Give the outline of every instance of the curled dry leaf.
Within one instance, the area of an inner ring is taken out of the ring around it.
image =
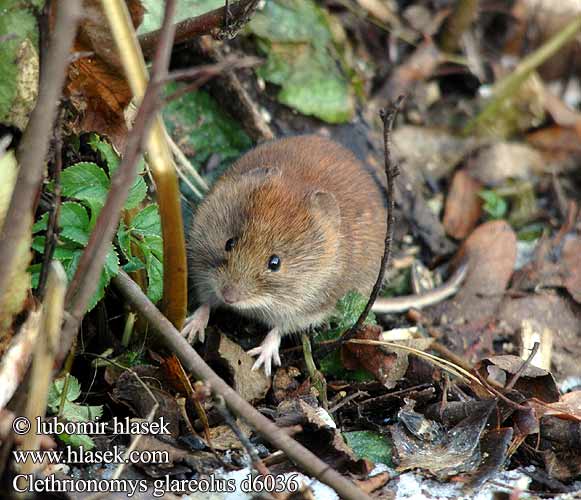
[[[514,389],[520,392],[527,398],[536,398],[549,403],[554,402],[559,400],[559,391],[552,375],[547,371],[529,364],[520,375],[514,387]],[[507,355],[501,355],[483,359],[476,368],[481,374],[486,379],[492,378],[501,385],[506,385],[510,380],[521,368],[525,362],[520,356]]]
[[[266,377],[263,370],[252,370],[255,359],[248,354],[237,344],[224,335],[220,334],[211,335],[211,340],[208,346],[208,359],[213,360],[220,365],[221,368],[226,370],[229,376],[228,377],[232,386],[242,398],[249,402],[263,399],[270,388],[271,384],[270,377]]]
[[[372,469],[371,463],[367,460],[363,459],[358,460],[352,450],[347,444],[331,418],[324,409],[313,407],[302,399],[284,400],[278,407],[276,422],[278,426],[300,425],[301,431],[293,436],[298,441],[318,455],[325,462],[341,472],[363,473],[368,474]]]
[[[443,224],[447,234],[457,239],[463,239],[472,231],[479,219],[482,211],[482,202],[478,194],[482,187],[479,182],[473,179],[468,172],[462,169],[456,172],[453,178],[452,183],[446,202]]]
[[[79,116],[73,127],[75,133],[94,131],[108,137],[119,150],[123,149],[127,132],[127,127],[124,113],[132,98],[132,93],[121,68],[117,49],[99,0],[84,0],[85,15],[74,46],[74,52],[88,54],[73,61],[69,67],[69,74],[66,90]],[[129,0],[127,4],[135,27],[142,22],[144,10],[140,0]]]
[[[404,378],[409,367],[408,356],[408,351],[390,346],[368,345],[347,343],[342,350],[342,361],[345,368],[353,370],[362,368],[373,374],[376,379],[389,389],[395,387],[398,381]],[[369,325],[359,332],[355,338],[373,340],[394,341],[389,332],[382,333],[381,327]],[[403,346],[411,347],[422,351],[428,349],[434,339],[430,338],[408,338],[396,341]]]

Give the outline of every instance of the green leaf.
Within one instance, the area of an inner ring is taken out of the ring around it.
[[[58,245],[55,250],[53,256],[56,260],[63,261],[71,259],[80,252],[80,248],[75,244],[71,242],[66,241]],[[40,254],[44,254],[46,236],[36,236],[33,240],[31,245],[32,249]]]
[[[81,162],[63,170],[61,175],[62,195],[77,199],[89,203],[93,212],[98,211],[103,205],[107,196],[110,184],[109,179],[103,169],[91,162]],[[90,214],[96,217],[95,213]]]
[[[50,385],[48,393],[48,406],[53,413],[57,413],[59,409],[60,405],[66,377],[62,377],[57,379]],[[77,378],[73,376],[69,376],[65,401],[73,402],[80,396],[81,392],[80,384]]]
[[[223,0],[180,0],[176,6],[176,14],[173,22],[178,22],[191,17],[195,17],[208,11],[224,6]],[[158,0],[143,0],[142,2],[145,9],[144,19],[138,31],[139,34],[158,29],[160,29],[164,11],[163,3]]]
[[[98,152],[102,160],[106,165],[110,176],[116,171],[120,163],[120,159],[113,146],[101,139],[97,134],[94,133],[89,136],[88,145],[96,152]]]
[[[147,194],[147,185],[142,176],[138,176],[135,180],[130,189],[126,202],[124,206],[125,209],[130,209],[138,207],[143,200]]]
[[[143,236],[149,235],[159,237],[161,234],[161,221],[157,204],[150,204],[138,213],[131,221],[131,231],[137,232]]]
[[[381,463],[393,467],[392,456],[392,446],[386,437],[374,432],[368,431],[355,431],[342,433],[347,443],[354,451],[358,459],[368,459],[375,463]]]
[[[485,202],[483,206],[484,211],[493,219],[501,219],[505,217],[508,211],[508,204],[505,199],[498,195],[495,191],[491,190],[484,190],[480,191],[479,195]]]
[[[162,299],[163,291],[163,263],[154,255],[149,253],[149,257],[147,260],[147,267],[148,285],[147,294],[151,301],[155,303]]]
[[[33,224],[32,230],[32,234],[34,234],[40,231],[44,231],[47,229],[48,223],[49,214],[50,213],[46,212]]]
[[[25,126],[26,114],[30,114],[36,95],[36,89],[38,74],[38,58],[37,51],[38,39],[35,12],[38,8],[38,2],[22,0],[1,0],[0,5],[0,37],[2,41],[0,47],[0,100],[0,122],[21,128]]]
[[[310,0],[271,0],[266,2],[265,7],[255,15],[249,24],[249,30],[259,38],[259,49],[267,55],[267,63],[257,70],[258,75],[270,82],[282,86],[278,96],[279,101],[307,115],[312,115],[331,123],[340,123],[348,121],[353,115],[355,110],[354,91],[347,78],[345,72],[337,62],[338,54],[344,52],[340,47],[336,47],[333,41],[333,36],[325,11]]]
[[[64,202],[61,207],[59,218],[59,225],[61,229],[61,236],[79,244],[84,247],[87,243],[89,238],[89,217],[86,208],[79,204],[74,202]]]
[[[90,450],[95,447],[95,443],[92,438],[86,435],[80,434],[75,434],[71,435],[64,433],[58,435],[58,438],[66,445],[71,446],[75,448],[80,448],[82,445],[84,450]]]
[[[116,172],[120,164],[120,159],[113,147],[113,146],[101,139],[98,135],[93,133],[89,138],[88,143],[91,148],[100,155],[102,160],[105,164],[109,173],[109,177],[112,177]],[[145,197],[147,193],[147,186],[141,175],[138,175],[131,187],[125,205],[124,209],[131,209],[137,207]],[[142,159],[138,168],[138,173],[141,174],[144,169],[144,163]]]
[[[79,381],[73,376],[69,376],[66,395],[61,415],[66,421],[76,422],[91,421],[101,417],[103,413],[103,406],[95,406],[81,405],[74,402],[81,396],[81,389]],[[61,377],[53,382],[49,388],[48,397],[48,406],[53,414],[57,414],[61,408],[61,403],[66,377]]]
[[[200,166],[212,155],[217,155],[223,164],[216,170],[220,171],[232,160],[251,147],[251,141],[237,122],[225,115],[218,104],[206,93],[202,91],[188,93],[176,100],[171,101],[164,107],[163,114],[168,130],[172,135],[180,137],[180,143],[184,151],[193,151],[195,155],[187,155],[195,166]],[[166,89],[170,93],[181,87],[176,84],[169,84]]]
[[[321,359],[319,364],[321,372],[325,375],[331,375],[337,379],[346,380],[356,382],[365,382],[374,380],[373,375],[361,368],[354,370],[348,370],[343,366],[340,351],[338,350],[330,353]]]

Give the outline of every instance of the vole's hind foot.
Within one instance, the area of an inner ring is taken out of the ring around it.
[[[193,343],[197,341],[204,342],[205,338],[205,329],[207,326],[209,320],[210,308],[209,304],[203,304],[202,306],[198,307],[194,313],[186,319],[185,325],[181,331],[181,334],[187,339],[189,343]]]
[[[248,351],[249,355],[258,357],[252,368],[253,372],[257,370],[264,364],[264,370],[266,375],[270,377],[271,373],[272,365],[280,366],[281,362],[279,353],[279,349],[281,341],[281,334],[277,328],[273,328],[267,335],[259,347],[257,347]]]

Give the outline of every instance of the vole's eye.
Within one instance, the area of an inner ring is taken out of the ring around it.
[[[234,237],[227,240],[225,246],[225,251],[227,252],[231,251],[234,247],[237,241],[237,238]]]
[[[281,265],[281,260],[277,255],[273,255],[269,257],[268,264],[268,269],[271,271],[275,272],[279,270]]]

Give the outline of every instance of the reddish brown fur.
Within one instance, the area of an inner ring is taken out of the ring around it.
[[[316,136],[298,136],[266,143],[243,155],[224,176],[220,178],[197,210],[190,234],[190,267],[195,291],[200,302],[221,303],[219,291],[225,286],[234,287],[243,299],[234,308],[244,314],[262,321],[284,333],[301,330],[320,323],[332,310],[339,298],[352,289],[368,294],[376,280],[383,251],[385,229],[384,174],[370,171],[348,150],[328,139]],[[267,261],[272,254],[281,257],[282,265],[278,272],[267,271]],[[225,241],[235,236],[239,239],[231,252],[224,251]]]

